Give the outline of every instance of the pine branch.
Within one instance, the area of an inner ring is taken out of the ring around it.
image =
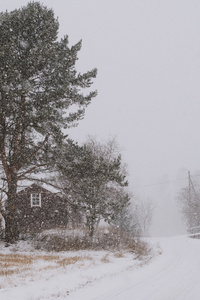
[[[27,174],[29,174],[36,170],[36,169],[47,166],[47,164],[40,164],[42,165],[37,165],[22,173],[17,177],[18,180],[22,180],[23,177]]]
[[[48,140],[48,139],[50,135],[51,134],[47,134],[47,135],[41,145],[38,147],[36,149],[32,154],[29,158],[28,156],[28,160],[30,160],[31,162],[31,160],[38,152],[38,151],[42,149],[42,148]]]
[[[7,191],[2,188],[0,188],[0,191],[6,194],[7,194]]]

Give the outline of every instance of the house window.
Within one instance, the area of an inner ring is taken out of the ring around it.
[[[32,195],[31,193],[31,207],[33,207],[37,206],[41,207],[41,194],[37,193],[33,193]]]

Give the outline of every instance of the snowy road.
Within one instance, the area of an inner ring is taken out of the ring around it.
[[[89,286],[68,298],[75,300],[128,300],[176,300],[200,300],[200,240],[196,240],[183,237],[174,237],[170,238],[158,239],[162,253],[159,257],[155,258],[152,262],[140,269],[127,271],[122,274],[115,276],[108,280],[104,280],[89,287]]]

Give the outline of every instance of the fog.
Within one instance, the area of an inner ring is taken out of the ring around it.
[[[141,198],[151,199],[154,205],[154,217],[151,231],[152,235],[166,235],[181,234],[185,232],[185,228],[178,210],[176,198],[179,189],[187,185],[187,169],[193,174],[197,174],[200,164],[200,141],[199,137],[200,123],[199,113],[200,109],[200,1],[196,0],[96,0],[43,0],[42,3],[53,9],[60,22],[60,37],[67,33],[71,46],[82,38],[83,44],[77,64],[77,69],[82,72],[98,67],[98,75],[92,88],[98,89],[98,96],[86,110],[85,117],[76,128],[69,130],[69,136],[80,142],[84,141],[88,134],[98,136],[101,140],[114,135],[122,149],[122,154],[128,166],[130,186],[134,194]],[[1,0],[1,11],[12,10],[28,3],[22,0]]]

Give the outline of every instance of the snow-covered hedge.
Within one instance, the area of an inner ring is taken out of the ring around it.
[[[101,250],[115,250],[126,249],[135,252],[139,245],[142,245],[142,242],[137,238],[136,240],[128,235],[121,232],[115,227],[109,227],[105,228],[100,228],[97,230],[92,238],[88,235],[88,232],[83,229],[69,230],[59,230],[61,229],[45,231],[41,233],[34,237],[33,242],[36,249],[40,249],[50,251],[65,251],[84,250],[88,249]]]

